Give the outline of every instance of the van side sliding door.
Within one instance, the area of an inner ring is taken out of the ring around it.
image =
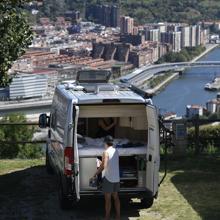
[[[146,108],[148,124],[148,142],[146,160],[147,161],[146,168],[146,186],[152,193],[154,197],[156,195],[158,191],[159,177],[160,155],[160,153],[159,128],[158,117],[156,107],[151,105],[147,105]]]

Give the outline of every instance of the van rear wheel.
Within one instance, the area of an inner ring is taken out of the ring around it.
[[[153,204],[154,198],[152,197],[145,197],[141,199],[141,206],[144,208],[150,208]]]
[[[61,178],[60,177],[58,188],[58,196],[61,209],[66,210],[67,210],[73,207],[73,200],[69,198],[67,194],[65,193],[64,186],[63,186]]]

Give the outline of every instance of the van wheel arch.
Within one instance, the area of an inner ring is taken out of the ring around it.
[[[48,145],[46,148],[46,157],[45,161],[46,169],[48,174],[54,174],[53,168],[52,168],[49,156],[48,149]]]

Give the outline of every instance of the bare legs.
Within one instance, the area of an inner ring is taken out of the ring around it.
[[[105,220],[109,220],[110,218],[111,204],[111,193],[105,193]]]
[[[120,201],[118,195],[118,193],[116,192],[114,193],[105,193],[105,220],[109,220],[110,219],[111,205],[111,195],[113,196],[115,209],[116,211],[116,220],[120,220]]]
[[[113,192],[115,193],[112,193],[114,200],[114,204],[116,212],[116,220],[120,220],[120,202],[119,197],[117,192]]]

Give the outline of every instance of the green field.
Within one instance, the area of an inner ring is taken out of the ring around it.
[[[153,207],[149,209],[141,209],[122,204],[122,219],[160,220],[220,220],[220,177],[219,173],[220,167],[220,155],[216,156],[202,156],[173,161],[174,160],[168,162],[169,172],[164,182],[161,186],[158,198],[154,203]],[[0,160],[0,184],[1,188],[0,191],[5,195],[16,198],[15,193],[21,194],[22,187],[17,188],[19,184],[24,184],[28,181],[36,184],[33,190],[43,193],[40,198],[36,191],[33,193],[31,188],[27,189],[30,196],[33,195],[31,209],[34,209],[35,203],[33,202],[37,200],[44,201],[48,196],[48,188],[54,196],[55,187],[51,185],[54,179],[48,178],[42,166],[44,163],[44,159],[40,159],[38,160]],[[55,197],[47,201],[46,205],[43,206],[43,202],[37,202],[36,210],[43,207],[44,211],[41,215],[43,219],[53,219],[52,211],[52,207],[57,205],[57,199],[53,202]],[[98,217],[94,219],[101,219],[104,209],[101,207],[95,210]],[[9,185],[17,184],[17,187],[11,193],[8,188],[7,180],[11,180]],[[74,211],[71,213],[64,214],[63,211],[59,211],[59,217],[73,215]],[[79,213],[76,215],[87,215],[83,211],[85,207],[76,211]],[[161,177],[163,173],[163,161],[161,167]],[[48,185],[45,189],[41,188],[44,185]],[[92,209],[90,215],[93,215],[94,209]],[[26,178],[22,183],[21,177]],[[28,198],[27,202],[32,198]],[[5,213],[2,210],[0,213]],[[45,192],[41,192],[43,189]],[[68,219],[67,217],[63,219]]]

